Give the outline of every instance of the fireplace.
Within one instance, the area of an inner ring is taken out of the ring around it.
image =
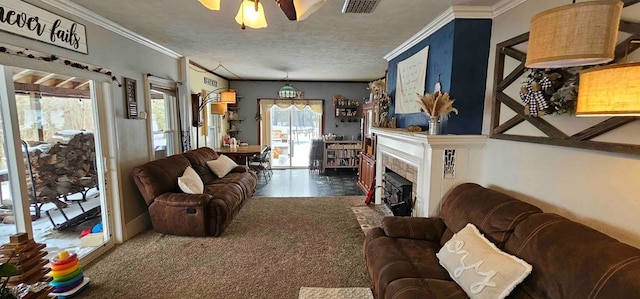
[[[394,216],[412,216],[412,182],[392,171],[388,169],[385,170],[383,181],[383,187],[384,193],[383,200],[392,212]]]
[[[386,203],[384,199],[385,195],[383,187],[386,183],[387,177],[386,172],[391,171],[412,183],[408,200],[411,216],[422,217],[438,216],[440,201],[448,190],[459,183],[480,181],[482,153],[487,137],[478,135],[427,135],[421,132],[417,133],[407,131],[403,129],[371,128],[371,132],[376,134],[376,186],[383,186],[376,189],[375,200],[376,204]]]

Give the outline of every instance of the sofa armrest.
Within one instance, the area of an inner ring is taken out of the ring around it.
[[[209,202],[212,196],[208,194],[196,194],[176,193],[172,193],[168,192],[161,195],[155,198],[154,201],[155,203],[168,206],[185,207],[189,207],[200,206],[204,205]]]
[[[248,171],[250,169],[247,166],[243,165],[238,165],[229,172],[243,173]]]
[[[444,223],[441,218],[435,217],[426,218],[420,217],[384,217],[381,226],[385,233],[388,237],[424,240],[435,242],[439,242],[446,228]]]

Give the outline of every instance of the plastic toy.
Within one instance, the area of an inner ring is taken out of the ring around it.
[[[49,284],[55,288],[50,295],[55,296],[60,299],[70,298],[78,294],[88,286],[90,279],[83,276],[83,272],[76,253],[70,254],[66,251],[61,251],[57,256],[51,260],[51,270],[49,274],[53,279]]]

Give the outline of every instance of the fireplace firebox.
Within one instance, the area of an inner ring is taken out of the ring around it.
[[[387,169],[383,176],[383,183],[384,195],[383,200],[392,212],[394,216],[411,216],[412,206],[412,182],[392,171]]]

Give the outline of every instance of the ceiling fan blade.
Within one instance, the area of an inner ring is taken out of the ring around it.
[[[296,11],[293,2],[293,0],[276,0],[276,1],[281,9],[287,17],[289,20],[294,21],[297,19]]]

